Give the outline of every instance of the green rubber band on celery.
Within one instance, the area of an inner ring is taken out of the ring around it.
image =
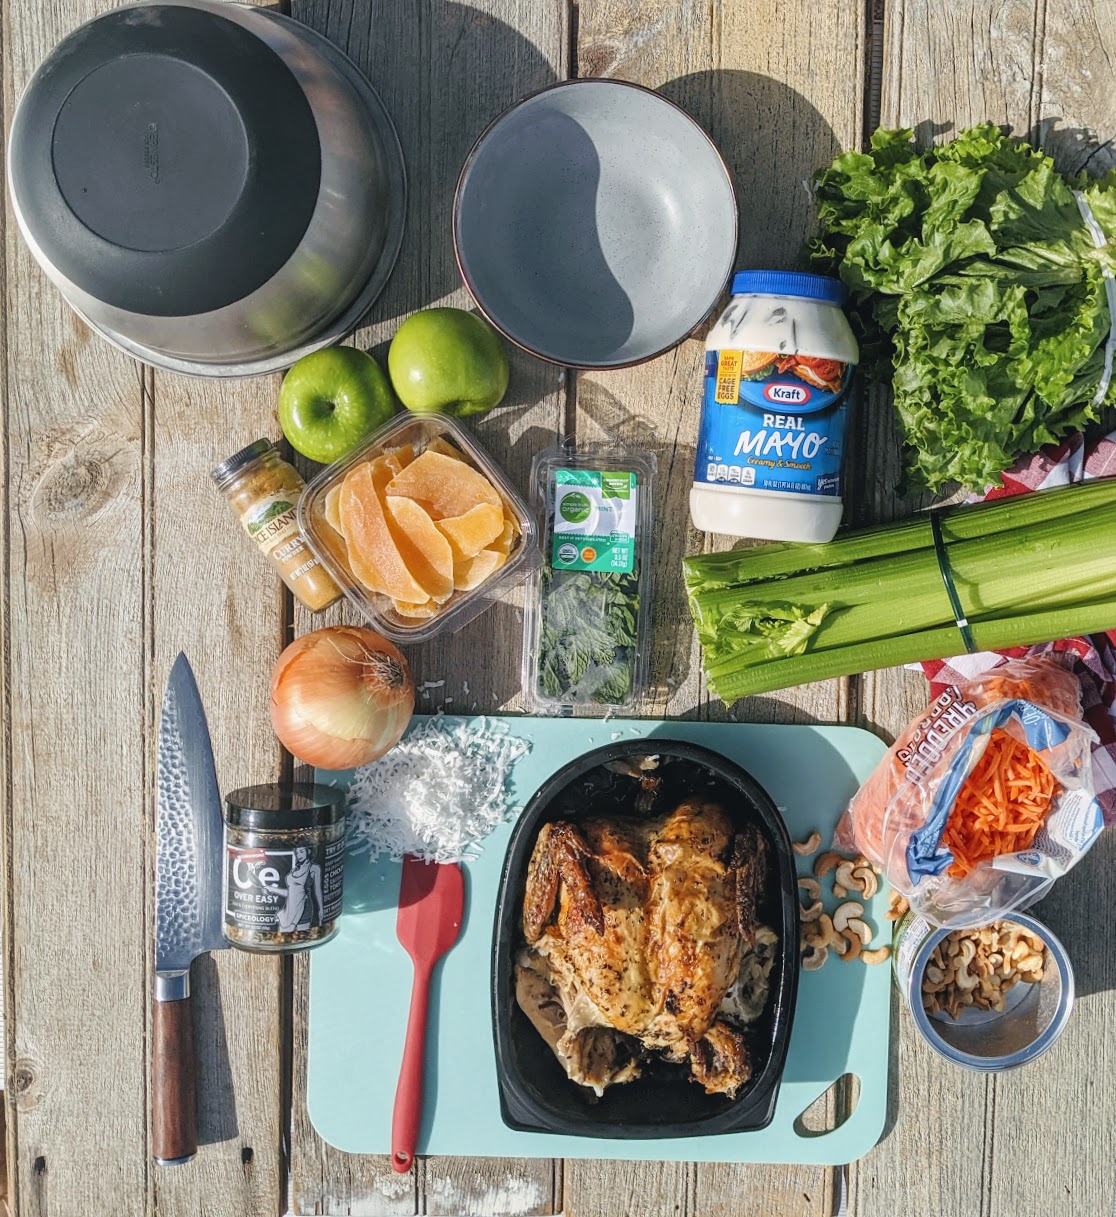
[[[953,615],[967,653],[972,654],[978,650],[966,615],[963,609],[953,576],[941,527],[941,511],[936,509],[930,512],[930,523],[936,559]]]

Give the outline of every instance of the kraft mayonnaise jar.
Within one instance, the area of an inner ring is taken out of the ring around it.
[[[701,530],[759,539],[825,543],[833,538],[842,517],[842,478],[849,384],[860,352],[842,308],[848,292],[840,280],[806,273],[747,270],[733,276],[733,298],[707,338],[703,405],[690,507],[693,524]]]

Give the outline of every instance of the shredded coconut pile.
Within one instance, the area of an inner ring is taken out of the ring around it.
[[[529,743],[509,734],[506,724],[481,717],[450,723],[438,715],[417,723],[386,756],[356,771],[349,790],[349,849],[376,857],[384,853],[397,860],[407,852],[436,863],[459,861],[479,855],[478,843],[513,811],[507,785],[513,763],[528,752]]]

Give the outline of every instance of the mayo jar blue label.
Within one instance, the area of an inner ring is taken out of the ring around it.
[[[695,483],[732,484],[762,490],[840,497],[847,410],[847,390],[852,368],[840,361],[799,355],[781,356],[771,352],[719,350],[707,351],[702,416],[696,456]]]

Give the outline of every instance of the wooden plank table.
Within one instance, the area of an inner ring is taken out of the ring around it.
[[[7,1146],[13,1212],[41,1217],[124,1214],[343,1214],[810,1215],[979,1214],[1111,1215],[1116,1181],[1116,961],[1097,911],[1116,906],[1112,836],[1106,837],[1042,909],[1074,954],[1082,993],[1067,1035],[1046,1058],[1016,1075],[983,1077],[940,1066],[898,1011],[890,1127],[877,1149],[846,1169],[430,1158],[398,1177],[383,1159],[338,1153],[318,1139],[305,1112],[307,964],[228,952],[196,969],[202,1151],[188,1167],[151,1169],[147,1085],[151,974],[152,773],[159,698],[174,654],[188,650],[207,703],[222,787],[278,778],[288,765],[269,730],[265,680],[282,643],[311,624],[252,557],[207,474],[216,461],[259,434],[275,435],[276,378],[233,384],[195,382],[140,367],[91,337],[45,280],[19,239],[5,199],[2,494],[4,498],[2,773]],[[1116,164],[1116,4],[1111,0],[808,0],[777,5],[771,0],[291,0],[292,15],[331,37],[368,73],[400,129],[411,181],[405,253],[356,343],[379,351],[401,316],[431,303],[469,304],[452,263],[449,211],[457,169],[477,133],[501,109],[532,89],[572,75],[618,77],[660,88],[706,126],[731,163],[741,200],[740,266],[789,266],[813,221],[803,179],[840,149],[861,146],[876,123],[917,125],[924,139],[988,118],[1042,141],[1068,169]],[[646,713],[718,719],[727,712],[707,695],[680,588],[679,557],[702,546],[686,515],[703,356],[700,335],[640,369],[576,377],[517,355],[509,404],[475,429],[521,485],[534,452],[562,434],[614,437],[654,449],[661,467],[652,695]],[[411,655],[417,678],[447,681],[421,708],[518,709],[518,621],[510,605]],[[891,670],[754,699],[733,708],[737,718],[858,723],[891,737],[922,703],[921,678]],[[46,0],[3,7],[3,106],[6,119],[35,66],[66,32],[104,7],[91,0]],[[856,520],[891,518],[913,507],[896,497],[896,440],[885,394],[861,402],[849,495]],[[841,1091],[818,1105],[818,1121],[840,1120],[851,1098]]]

